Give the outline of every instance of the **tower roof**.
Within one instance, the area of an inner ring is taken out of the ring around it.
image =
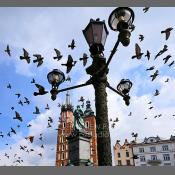
[[[67,91],[66,95],[66,99],[65,102],[61,107],[61,112],[65,111],[69,111],[67,110],[72,111],[73,111],[73,106],[72,106],[69,92]]]
[[[94,113],[95,112],[91,109],[91,105],[89,100],[87,100],[86,103],[86,110],[84,112],[85,117],[90,116],[95,116]]]

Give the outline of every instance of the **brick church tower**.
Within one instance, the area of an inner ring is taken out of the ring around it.
[[[94,166],[97,166],[98,164],[97,149],[97,142],[96,127],[96,120],[93,110],[92,112],[90,101],[88,101],[90,100],[86,101],[86,110],[84,112],[84,117],[85,115],[84,119],[86,130],[90,133],[92,137],[90,141],[91,142],[90,145],[90,152],[91,162],[93,162]]]
[[[68,143],[66,137],[72,133],[74,121],[73,111],[73,107],[70,101],[70,95],[68,92],[66,95],[66,100],[65,104],[61,106],[61,110],[58,127],[57,145],[56,152],[56,166],[65,166],[67,165],[69,161],[68,148]],[[93,166],[98,165],[97,152],[97,147],[96,128],[96,122],[94,113],[91,108],[90,101],[86,101],[86,109],[84,112],[84,119],[85,123],[86,131],[90,133],[92,137],[90,141],[90,151],[91,162],[95,163],[93,164],[95,165]]]

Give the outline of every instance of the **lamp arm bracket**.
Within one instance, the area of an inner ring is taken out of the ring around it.
[[[110,85],[108,81],[107,83],[107,87],[116,93],[124,98],[125,96],[115,89],[111,86]]]
[[[77,85],[75,86],[73,86],[66,88],[58,90],[58,93],[70,90],[82,87],[87,86],[91,84],[92,84],[92,80],[90,78],[86,83]]]

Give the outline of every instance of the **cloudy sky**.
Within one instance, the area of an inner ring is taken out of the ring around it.
[[[64,8],[0,8],[0,99],[0,130],[4,135],[3,139],[0,136],[0,165],[20,165],[14,162],[18,156],[25,161],[21,165],[38,166],[55,165],[55,150],[58,121],[60,110],[57,103],[64,103],[65,99],[65,93],[60,93],[54,103],[50,98],[50,94],[35,97],[32,95],[36,88],[31,82],[32,78],[35,78],[36,82],[44,86],[49,91],[51,87],[47,81],[47,73],[55,68],[61,69],[66,74],[66,68],[60,65],[67,60],[68,53],[77,61],[85,53],[89,54],[89,49],[82,32],[91,18],[105,20],[109,33],[105,47],[105,56],[108,57],[117,39],[117,33],[110,30],[108,23],[108,18],[111,12],[115,8]],[[168,68],[168,63],[172,62],[175,58],[174,49],[175,46],[174,41],[175,32],[173,30],[169,39],[166,42],[165,35],[160,32],[168,27],[175,27],[172,19],[175,15],[175,8],[151,8],[147,13],[143,13],[142,8],[133,8],[135,15],[135,19],[134,24],[136,28],[132,33],[130,45],[127,48],[120,45],[117,52],[114,56],[109,68],[108,81],[115,88],[122,78],[128,78],[134,83],[130,93],[131,97],[131,102],[130,106],[126,106],[122,98],[107,88],[108,98],[108,107],[109,117],[114,119],[118,116],[119,120],[114,129],[110,129],[111,135],[112,147],[119,138],[123,144],[124,139],[132,140],[131,132],[137,132],[139,136],[137,140],[141,140],[145,137],[154,136],[158,135],[162,138],[169,138],[171,134],[175,136],[175,117],[171,116],[175,113],[175,93],[174,89],[175,85],[175,70],[174,65]],[[62,88],[83,83],[89,78],[85,71],[82,62],[78,62],[69,74],[73,81],[64,83],[59,87]],[[81,95],[86,99],[90,99],[94,112],[94,91],[92,86],[82,88],[70,91],[72,104],[76,106]],[[20,61],[19,56],[23,54],[22,48],[25,48],[31,55],[39,53],[44,56],[44,62],[42,66],[38,68],[33,63],[29,64],[24,60]],[[135,51],[135,43],[138,43],[145,54],[148,49],[151,53],[151,58],[149,61],[143,56],[141,60],[131,59]],[[54,54],[54,48],[59,49],[63,55],[63,58],[59,63],[53,59]],[[168,51],[161,56],[154,60],[155,55],[161,50],[166,43],[168,46]],[[28,153],[20,150],[20,145],[26,145],[30,149],[34,148],[34,152]],[[22,106],[17,103],[20,99],[23,101],[26,96],[31,102],[31,104]],[[15,117],[15,111],[19,112],[23,118],[22,124],[12,118]],[[33,145],[23,138],[33,134],[35,137]],[[52,128],[47,128],[47,120],[50,115],[54,120]],[[77,47],[73,50],[67,47],[74,37]],[[150,77],[158,68],[160,75],[152,82]],[[12,126],[18,134],[10,137],[6,136]],[[9,43],[12,56],[10,57],[3,51]],[[172,56],[167,64],[163,64],[163,60],[169,53]],[[41,111],[41,115],[34,115],[35,106],[39,107]],[[138,38],[140,33],[145,36],[144,41],[140,42]],[[155,66],[155,70],[151,71],[145,71],[151,66]],[[161,94],[155,97],[154,94],[157,88]],[[48,102],[51,110],[44,110]],[[43,132],[43,142],[38,139]],[[15,93],[21,93],[21,97],[18,99]],[[92,59],[90,58],[86,67],[91,64]],[[10,82],[12,89],[6,89]],[[159,119],[153,116],[163,114]],[[151,110],[147,109],[151,106],[155,107]],[[5,156],[5,152],[9,155],[9,159]],[[44,154],[42,158],[38,155],[40,153]],[[169,82],[165,83],[166,78],[169,78]],[[45,149],[39,147],[43,144]],[[127,115],[132,111],[132,116]],[[33,126],[28,128],[28,123]],[[20,129],[16,126],[20,123]],[[11,110],[12,105],[15,109]],[[145,116],[149,119],[144,120]],[[152,101],[151,105],[147,104]],[[13,157],[17,154],[16,158]]]

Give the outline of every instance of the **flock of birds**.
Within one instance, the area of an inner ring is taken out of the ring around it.
[[[24,120],[23,116],[17,111],[16,112],[14,105],[13,107],[12,105],[11,110],[14,111],[14,116],[12,119],[17,122],[17,126],[14,126],[16,125],[10,127],[8,132],[7,133],[0,131],[0,135],[1,139],[8,140],[7,138],[11,138],[14,135],[18,135],[19,129],[22,127],[32,128],[32,124],[31,123],[27,124],[23,124]],[[24,160],[16,153],[13,154],[15,155],[9,154],[7,152],[3,155],[8,159],[10,158],[14,160],[13,161],[12,165],[18,165],[24,163]],[[44,134],[42,133],[41,132],[38,138],[38,136],[30,135],[24,138],[27,140],[32,144],[34,140],[40,140],[40,147],[41,149],[45,149],[45,147],[43,141]],[[43,156],[42,151],[42,150],[40,151],[33,149],[31,145],[31,149],[30,147],[26,145],[19,145],[19,150],[25,152],[29,154],[32,152],[36,154],[41,157]],[[26,97],[23,97],[22,99],[22,94],[20,93],[16,93],[13,95],[17,96],[18,101],[17,103],[22,106],[24,106],[24,104],[29,105],[31,104],[30,100]],[[47,123],[47,128],[52,128],[53,130],[52,123],[54,122],[52,117],[48,116]],[[33,110],[33,114],[37,115],[41,114],[40,110],[38,106],[36,106],[34,112]],[[47,103],[44,109],[46,110],[50,110],[50,107]],[[8,146],[11,151],[12,147],[9,143],[5,143],[5,146]],[[13,90],[12,86],[9,83],[7,86],[8,89]],[[3,118],[3,114],[1,113],[0,112],[0,117]],[[35,81],[34,78],[31,82],[32,83],[36,82]],[[61,105],[62,104],[58,103],[58,107],[61,107]],[[52,152],[54,149],[55,148],[51,148]],[[58,129],[53,129],[56,130]],[[1,157],[0,160],[2,159]],[[25,125],[27,126],[24,126]]]
[[[13,135],[17,135],[19,130],[18,130],[23,122],[23,118],[21,114],[17,111],[16,111],[14,105],[13,107],[12,105],[11,110],[15,112],[13,119],[14,120],[20,123],[15,127],[15,126],[10,127],[8,132],[6,133],[0,131],[0,138],[5,139],[3,138],[10,137]],[[146,54],[142,52],[140,47],[138,43],[136,43],[135,46],[135,55],[132,56],[132,59],[136,59],[140,60],[143,56],[147,57],[148,61],[151,59],[151,54],[149,50],[146,51]],[[71,55],[68,55],[68,58],[66,63],[62,63],[61,65],[66,67],[66,73],[68,74],[72,69],[76,64],[78,62],[74,60]],[[34,96],[43,95],[47,94],[48,93],[43,86],[37,83],[36,82],[34,78],[33,78],[30,83],[35,85],[38,90],[38,91],[33,93]],[[31,144],[36,140],[40,140],[41,144],[39,148],[44,149],[45,147],[43,143],[43,137],[44,137],[43,133],[40,133],[39,137],[37,136],[31,135],[24,138],[29,141]],[[13,160],[13,165],[18,165],[24,163],[24,161],[18,154],[10,155],[6,153],[2,156],[4,156],[8,159],[13,156],[14,162]],[[17,103],[22,106],[31,104],[29,98],[25,97],[21,98],[22,95],[18,92],[18,93],[13,94],[17,96],[18,101]],[[37,64],[37,68],[38,67],[42,65],[44,61],[44,57],[40,54],[32,54],[35,59],[34,58],[33,63]],[[31,59],[30,55],[27,50],[23,48],[23,55],[19,57],[20,60],[24,60],[29,64],[31,63]],[[151,79],[151,82],[155,80],[159,74],[159,70],[156,70],[154,65],[150,67],[145,70],[148,71],[153,71],[154,69],[154,73],[150,75]],[[35,150],[25,145],[19,145],[19,151],[23,151],[28,153],[35,152]],[[154,60],[158,59],[159,57],[168,51],[168,46],[164,45],[162,49],[155,55]],[[174,62],[174,59],[173,61],[169,61],[172,56],[168,54],[163,58],[164,64],[168,64],[169,67],[173,66]],[[173,29],[174,28],[170,27],[160,32],[162,33],[160,34],[165,34],[165,39],[168,40],[170,36],[170,34]],[[63,57],[61,53],[58,49],[54,48],[54,49],[56,56],[53,57],[54,60],[60,61]],[[86,66],[88,58],[89,58],[87,54],[85,52],[82,57],[78,59],[83,62],[83,66]],[[110,120],[111,124],[111,128],[115,128],[117,122],[119,122],[119,120],[117,116],[114,120],[111,117]],[[47,128],[52,128],[53,118],[49,116],[47,120]],[[72,50],[76,47],[75,42],[74,38],[68,46],[68,48],[72,49]],[[37,115],[41,114],[40,109],[37,105],[32,113],[36,115]],[[81,107],[84,108],[84,103],[85,99],[82,95],[78,101],[79,102],[81,102]],[[9,46],[8,44],[5,50],[9,57],[11,57],[11,51]],[[140,33],[139,38],[138,38],[140,42],[144,42],[144,35]],[[136,133],[132,132],[131,134],[135,139],[135,141],[138,136],[138,133]],[[158,89],[156,89],[154,93],[155,97],[159,95],[160,93]],[[42,151],[40,152],[36,151],[36,154],[41,157],[43,156]],[[49,104],[46,104],[45,109],[45,110],[49,110],[50,108]],[[145,14],[149,9],[149,7],[146,7],[143,10]],[[71,77],[68,75],[66,81],[72,82],[71,81]],[[8,89],[13,89],[11,84],[9,83],[7,86]],[[154,117],[155,118],[160,118],[163,114],[159,114]],[[6,146],[10,146],[9,149],[13,149],[12,148],[9,143],[5,143]],[[32,124],[29,123],[26,127],[28,128],[32,127]],[[147,109],[152,110],[155,106],[151,106]],[[132,31],[135,30],[134,24],[131,28]],[[131,111],[128,115],[128,116],[132,116],[132,112]],[[165,83],[166,83],[170,82],[169,81],[168,77]],[[58,103],[58,107],[62,107],[60,103]],[[152,104],[151,100],[148,104],[150,105]],[[0,117],[4,114],[0,113]],[[148,117],[143,118],[146,120],[147,118]],[[55,148],[51,148],[52,151]],[[57,130],[59,129],[55,129],[53,130]],[[0,160],[2,159],[1,157]]]

